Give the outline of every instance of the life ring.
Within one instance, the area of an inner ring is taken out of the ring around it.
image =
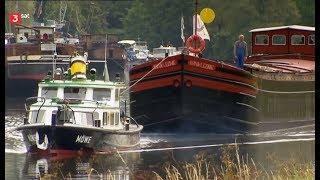
[[[186,42],[186,45],[189,51],[193,53],[198,53],[202,52],[205,48],[205,42],[200,36],[196,35],[193,35],[189,37]],[[197,44],[201,43],[200,44],[200,45]]]

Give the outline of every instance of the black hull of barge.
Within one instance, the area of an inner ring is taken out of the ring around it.
[[[258,118],[258,110],[252,105],[255,100],[255,97],[233,93],[223,92],[223,91],[207,89],[196,87],[184,87],[180,88],[170,87],[165,87],[137,93],[138,94],[132,93],[130,97],[134,101],[131,105],[131,114],[139,123],[144,125],[144,132],[189,132],[187,133],[197,132],[224,133],[229,134],[246,133],[251,131],[251,129],[255,128]]]
[[[265,114],[259,109],[254,106],[256,102],[256,97],[220,91],[216,91],[199,88],[183,88],[165,87],[136,94],[132,93],[130,98],[134,100],[131,106],[131,114],[139,123],[144,125],[144,132],[173,133],[206,133],[229,134],[242,134],[259,133],[308,126],[314,126],[315,122],[313,118],[294,121],[284,118],[268,119],[262,116]]]
[[[314,120],[291,121],[287,119],[279,119],[271,120],[264,117],[263,109],[260,105],[261,95],[257,89],[257,78],[248,72],[241,70],[229,65],[216,61],[184,55],[179,55],[166,58],[161,65],[148,75],[144,77],[145,74],[157,65],[161,61],[148,62],[133,68],[130,72],[130,84],[140,81],[133,86],[130,92],[130,110],[131,116],[144,126],[144,132],[153,132],[188,133],[197,132],[202,133],[237,134],[256,133],[312,125],[314,124]]]
[[[256,93],[254,85],[255,81],[254,77],[248,73],[226,64],[215,61],[184,55],[178,55],[167,58],[162,65],[152,72],[133,87],[130,93],[130,108],[131,116],[144,126],[144,132],[204,132],[228,134],[246,133],[251,131],[258,122],[259,111],[256,107]],[[130,81],[131,85],[138,80],[153,67],[154,67],[160,62],[156,61],[134,67],[130,72]]]

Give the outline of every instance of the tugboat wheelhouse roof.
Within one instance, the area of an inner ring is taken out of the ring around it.
[[[79,81],[65,80],[55,80],[53,81],[46,82],[44,81],[39,83],[39,87],[74,87],[93,88],[112,88],[116,87],[121,88],[125,88],[125,84],[120,82],[107,82],[99,80],[92,81],[90,80]]]

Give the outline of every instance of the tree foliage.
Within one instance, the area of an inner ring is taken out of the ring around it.
[[[192,32],[192,16],[194,13],[194,0],[139,0],[117,1],[50,1],[46,0],[44,18],[59,21],[60,8],[66,5],[67,9],[65,17],[66,24],[64,30],[71,34],[89,34],[112,32],[123,33],[121,38],[134,39],[140,39],[148,42],[150,48],[158,47],[161,44],[165,44],[169,42],[175,46],[181,46],[182,42],[180,35],[180,20],[182,15],[184,17],[185,27],[185,38],[189,37]],[[315,9],[314,1],[310,0],[243,0],[239,1],[229,0],[199,0],[198,14],[205,7],[211,8],[215,11],[216,17],[212,23],[206,25],[206,26],[212,41],[206,41],[206,49],[204,53],[205,57],[227,60],[232,59],[232,47],[239,34],[244,34],[247,42],[250,46],[251,41],[249,30],[254,28],[283,25],[297,24],[301,25],[314,26],[315,22]],[[15,10],[20,11],[25,11],[31,14],[34,14],[35,2],[36,1],[6,1],[5,9],[7,18],[7,14]],[[6,21],[6,31],[10,31],[8,21]],[[19,9],[16,8],[16,2],[19,4]]]
[[[28,24],[33,21],[33,17],[32,16],[34,12],[34,3],[31,1],[6,1],[5,4],[5,31],[8,32],[13,32],[12,26],[9,23],[9,14],[12,13],[17,12],[30,15],[30,18],[28,19],[22,19],[22,23],[27,24]]]

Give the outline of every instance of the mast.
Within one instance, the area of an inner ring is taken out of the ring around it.
[[[195,30],[195,34],[197,37],[197,12],[198,4],[198,0],[195,0],[195,28],[194,26]],[[197,47],[197,43],[195,43],[195,49]],[[195,53],[195,55],[196,57],[198,53]]]
[[[198,4],[198,0],[195,0],[195,28],[194,26],[195,30],[195,35],[197,35],[197,10],[198,6],[197,8]]]
[[[107,33],[106,33],[105,48],[105,57],[104,72],[104,81],[109,81],[109,77],[107,65],[107,60],[106,55],[107,57],[106,53],[107,45]]]

